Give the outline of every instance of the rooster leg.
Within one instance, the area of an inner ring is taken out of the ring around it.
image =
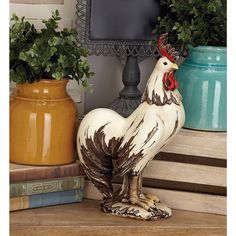
[[[145,199],[147,199],[153,201],[153,203],[159,203],[160,201],[158,197],[154,195],[150,194],[146,194],[142,192],[142,177],[140,173],[139,177],[139,181],[138,179],[139,183],[138,182],[139,186],[139,190],[140,198]]]
[[[108,198],[103,200],[100,205],[101,210],[107,213],[114,215],[133,218],[139,219],[150,220],[150,219],[155,220],[162,218],[165,218],[171,216],[171,211],[166,205],[159,203],[155,201],[156,197],[149,197],[142,193],[142,179],[141,175],[136,175],[126,174],[123,179],[123,183],[120,189],[114,193],[112,198]]]
[[[114,200],[124,202],[129,202],[129,179],[128,175],[125,175],[123,179],[123,182],[121,188],[118,190],[113,194]]]
[[[143,197],[141,191],[141,187],[140,183],[139,178],[142,178],[138,175],[136,176],[131,176],[130,179],[130,202],[135,205],[137,205],[143,208],[148,211],[153,211],[156,207],[154,201],[147,198]]]

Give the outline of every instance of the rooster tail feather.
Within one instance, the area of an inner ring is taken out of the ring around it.
[[[95,186],[102,194],[104,198],[110,198],[112,197],[113,189],[111,183],[113,166],[112,165],[112,159],[103,155],[104,154],[97,155],[96,149],[96,145],[92,145],[92,149],[88,148],[87,148],[83,145],[81,145],[81,149],[80,149],[83,161],[82,160],[82,165],[87,176]]]
[[[102,194],[104,198],[111,198],[113,194],[113,188],[111,182],[113,175],[113,168],[112,157],[118,148],[120,142],[114,138],[111,139],[107,145],[105,142],[105,134],[103,130],[107,124],[106,124],[95,131],[93,136],[87,137],[86,136],[84,145],[79,142],[80,145],[79,150],[79,157],[86,174],[91,181],[95,186]]]

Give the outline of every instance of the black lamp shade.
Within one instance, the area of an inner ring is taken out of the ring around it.
[[[159,14],[160,16],[160,4],[158,0],[90,0],[90,17],[89,36],[90,40],[132,40],[138,41],[149,40],[153,40],[154,38],[152,31],[155,26],[156,19]]]

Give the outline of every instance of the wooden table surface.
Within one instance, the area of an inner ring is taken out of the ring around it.
[[[127,236],[139,236],[146,235],[150,236],[154,235],[163,236],[212,236],[226,235],[226,216],[199,213],[177,210],[173,210],[173,216],[168,219],[164,219],[157,221],[144,221],[129,219],[107,215],[101,212],[98,208],[99,201],[85,199],[82,203],[61,205],[13,212],[10,213],[10,236],[83,236],[105,236],[107,235],[112,236],[116,235]]]

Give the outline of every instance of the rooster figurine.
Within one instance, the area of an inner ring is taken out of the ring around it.
[[[139,106],[136,109],[129,117],[125,118],[121,116],[114,111],[109,109],[101,108],[96,109],[88,113],[81,122],[78,132],[77,139],[77,146],[79,158],[87,176],[95,186],[103,194],[103,199],[100,205],[102,211],[115,215],[139,219],[152,220],[171,216],[171,209],[160,202],[157,196],[149,195],[142,192],[142,173],[144,169],[161,149],[166,145],[183,126],[185,117],[184,109],[181,100],[181,96],[177,89],[178,84],[174,77],[173,71],[179,68],[175,63],[179,54],[171,45],[167,43],[167,34],[162,34],[158,39],[158,48],[162,57],[158,61],[148,81]],[[111,180],[114,177],[123,176],[123,183],[118,191],[113,191]]]

